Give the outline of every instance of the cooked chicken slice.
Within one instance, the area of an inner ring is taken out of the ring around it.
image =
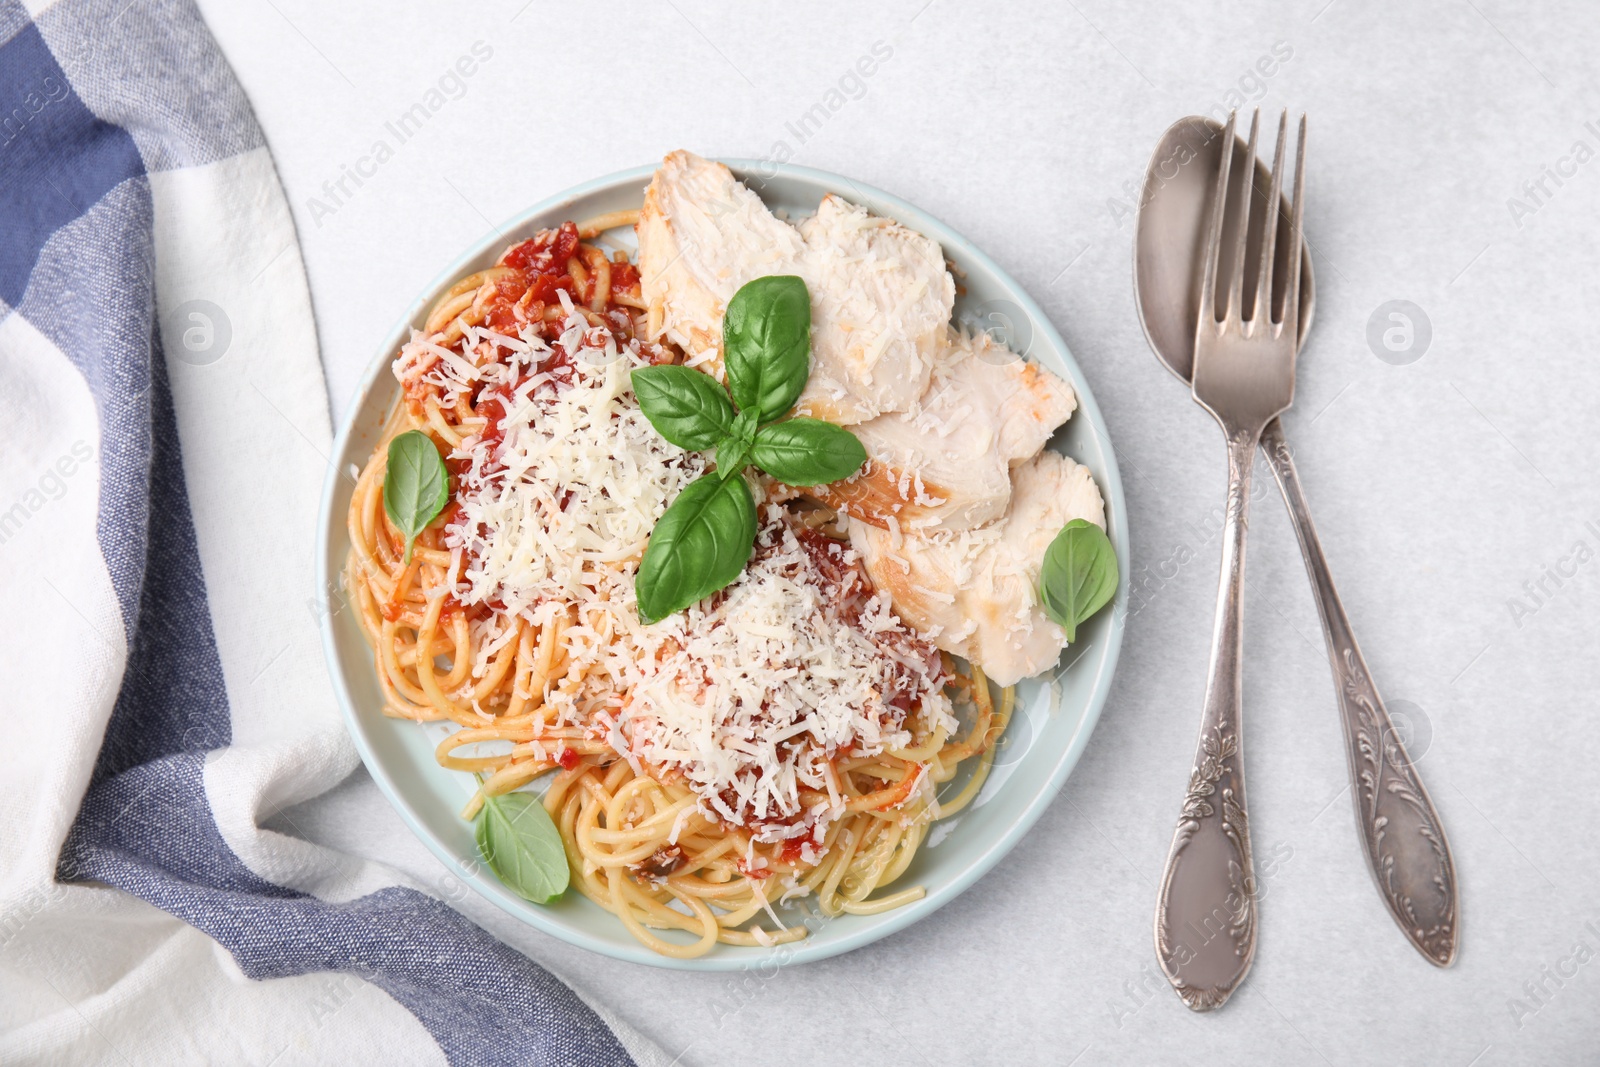
[[[812,300],[812,373],[797,410],[842,425],[854,425],[885,412],[909,409],[924,391],[953,306],[954,286],[936,242],[830,195],[799,231],[778,219],[724,166],[679,150],[666,157],[648,188],[638,227],[642,294],[665,335],[688,353],[690,361],[721,377],[721,322],[727,303],[742,284],[768,274],[796,274],[806,281]]]
[[[953,309],[954,285],[937,242],[831,194],[822,201],[815,215],[799,224],[808,250],[800,273],[811,291],[813,316],[813,359],[810,380],[796,407],[799,412],[842,425],[858,424],[883,413],[910,410],[925,391]]]
[[[1104,526],[1104,504],[1088,469],[1059,454],[1047,451],[1014,468],[1011,503],[1003,519],[975,530],[895,534],[857,521],[850,522],[851,539],[877,588],[887,592],[901,618],[931,638],[938,647],[976,663],[998,684],[1008,685],[1052,667],[1067,643],[1063,629],[1047,617],[1038,599],[1037,585],[1045,551],[1065,523],[1078,517]]]
[[[868,465],[854,478],[812,491],[825,502],[873,525],[887,527],[892,520],[903,529],[968,529],[1001,518],[1011,497],[1011,466],[1038,453],[1076,407],[1075,393],[1065,381],[980,334],[974,336],[952,331],[936,359],[929,387],[913,411],[885,414],[852,428],[868,452]]]
[[[741,285],[760,276],[793,273],[806,245],[793,227],[774,217],[758,197],[735,178],[727,167],[684,151],[676,151],[666,156],[648,187],[637,227],[642,293],[665,336],[684,350],[692,364],[703,362],[720,378],[721,321],[728,302]]]

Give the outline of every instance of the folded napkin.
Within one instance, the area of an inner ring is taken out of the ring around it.
[[[312,573],[317,501],[330,453],[329,418],[306,284],[290,213],[248,103],[194,8],[184,0],[66,0],[45,6],[0,0],[0,584],[0,1063],[257,1063],[323,1062],[617,1064],[664,1062],[655,1046],[392,870],[267,828],[293,823],[283,810],[333,787],[357,766],[321,661]]]

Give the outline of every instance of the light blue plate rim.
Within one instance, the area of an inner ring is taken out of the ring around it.
[[[837,174],[813,168],[746,159],[721,158],[740,177],[791,178],[843,196],[871,199],[900,223],[936,239],[952,262],[977,265],[989,273],[1060,355],[1077,393],[1079,407],[1073,418],[1086,420],[1102,447],[1103,475],[1098,479],[1106,508],[1108,531],[1121,565],[1119,587],[1096,642],[1101,645],[1093,688],[1080,723],[1042,787],[1036,789],[1006,829],[968,860],[963,868],[923,898],[879,915],[845,917],[865,921],[842,935],[784,945],[784,964],[815,961],[852,951],[908,927],[954,899],[995,866],[1034,825],[1057,794],[1083,753],[1108,697],[1123,640],[1131,570],[1125,496],[1109,432],[1080,366],[1046,314],[1018,283],[978,247],[932,215],[891,193]],[[429,830],[387,765],[378,756],[340,665],[332,612],[319,612],[324,655],[346,725],[368,773],[408,827],[441,862],[479,893],[515,917],[570,944],[616,959],[671,969],[698,971],[737,971],[759,965],[771,950],[718,947],[705,956],[689,960],[662,956],[644,947],[606,943],[511,894],[473,857],[460,856]],[[323,603],[339,578],[329,567],[331,544],[344,538],[344,516],[333,511],[341,471],[339,467],[367,395],[385,380],[390,362],[419,315],[482,254],[504,243],[506,234],[583,197],[642,182],[657,169],[654,164],[619,171],[585,182],[542,200],[489,231],[442,270],[406,310],[375,353],[340,423],[319,509],[316,573],[318,603]]]

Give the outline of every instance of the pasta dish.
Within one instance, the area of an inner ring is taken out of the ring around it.
[[[806,927],[779,918],[785,902],[811,898],[824,915],[879,913],[921,897],[921,887],[900,885],[934,821],[964,809],[982,789],[1021,680],[1055,666],[1071,635],[1040,597],[1042,559],[1065,523],[1105,526],[1101,496],[1085,468],[1043,446],[1076,405],[1070,385],[986,338],[950,327],[955,283],[935,242],[833,196],[797,225],[777,218],[723,166],[680,151],[662,163],[639,210],[561,224],[506,247],[495,264],[452,284],[393,359],[401,396],[353,492],[345,584],[373,653],[388,716],[450,726],[436,753],[441,766],[477,776],[464,819],[517,793],[539,799],[559,835],[572,885],[657,953],[690,958],[721,944],[769,946],[807,936]],[[730,446],[686,448],[672,442],[636,387],[654,368],[688,368],[739,397],[732,300],[752,280],[800,278],[809,297],[809,363],[791,413],[747,420],[748,465],[729,468]],[[731,582],[659,619],[646,610],[642,561],[679,495],[730,482],[753,503],[754,538]],[[867,460],[846,477],[813,486],[787,485],[762,465],[759,423],[821,422],[858,440]],[[396,521],[401,437],[430,441],[447,476],[418,530]],[[632,227],[636,252],[614,238]]]

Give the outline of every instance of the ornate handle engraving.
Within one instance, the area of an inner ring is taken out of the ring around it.
[[[1404,933],[1427,959],[1443,968],[1454,962],[1459,938],[1457,883],[1452,856],[1440,820],[1372,680],[1329,572],[1280,422],[1274,419],[1260,438],[1290,512],[1312,583],[1338,691],[1357,821],[1369,867],[1388,909]]]
[[[1199,1012],[1223,1005],[1246,975],[1253,961],[1256,939],[1256,885],[1250,848],[1240,733],[1243,565],[1251,469],[1255,450],[1254,433],[1229,433],[1229,485],[1224,528],[1221,579],[1200,736],[1191,779],[1164,872],[1155,923],[1155,941],[1162,968],[1186,1005]]]

